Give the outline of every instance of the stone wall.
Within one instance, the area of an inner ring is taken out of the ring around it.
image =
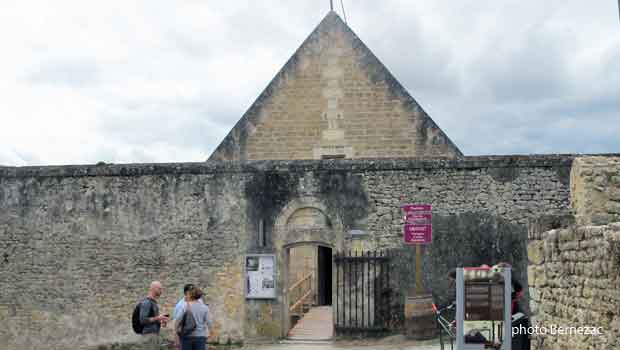
[[[620,157],[586,157],[575,159],[571,172],[571,206],[574,217],[553,221],[541,220],[530,226],[528,249],[529,262],[528,277],[530,289],[533,324],[542,327],[578,327],[583,326],[602,327],[603,334],[598,336],[588,335],[537,335],[534,342],[544,341],[545,349],[620,349],[620,257],[620,222],[619,210],[620,200]]]
[[[575,160],[571,173],[571,206],[578,224],[583,225],[597,225],[620,221],[620,157],[582,157]]]
[[[568,214],[568,170],[571,162],[544,162],[535,167],[525,159],[504,158],[494,160],[492,167],[467,167],[454,172],[451,168],[425,169],[421,171],[371,173],[364,175],[370,191],[369,196],[368,231],[373,233],[371,247],[382,248],[402,247],[402,214],[399,208],[399,202],[433,203],[433,244],[425,250],[424,263],[425,282],[436,298],[445,303],[450,297],[446,276],[449,269],[458,266],[477,266],[483,264],[491,265],[501,261],[511,262],[515,267],[514,276],[526,286],[527,259],[526,255],[527,229],[529,221],[543,214],[560,216]],[[413,259],[410,264],[412,272],[414,264]],[[415,277],[411,272],[410,277],[413,282]],[[410,291],[402,291],[406,296]]]
[[[58,349],[135,339],[130,330],[129,319],[133,305],[143,295],[150,280],[160,279],[164,285],[163,308],[169,312],[181,293],[182,284],[191,281],[204,286],[216,317],[216,332],[222,342],[280,337],[286,333],[286,295],[281,292],[286,282],[286,248],[299,243],[320,243],[341,251],[357,245],[370,249],[401,247],[402,222],[399,205],[408,202],[428,202],[434,205],[434,242],[425,255],[425,280],[439,299],[445,296],[445,272],[452,266],[511,261],[523,272],[518,277],[525,283],[527,221],[544,213],[568,215],[568,179],[573,156],[506,157],[467,157],[459,160],[431,159],[207,163],[0,168],[0,322],[0,340],[11,349],[23,348],[28,342],[45,342],[45,349]],[[274,253],[278,263],[278,294],[275,300],[244,300],[243,255],[247,253]],[[350,240],[350,230],[366,231],[363,240]],[[265,246],[257,238],[259,225],[264,225]],[[311,223],[303,215],[308,208],[314,208]],[[42,344],[29,344],[36,349]]]
[[[602,327],[603,334],[599,336],[585,335],[554,335],[540,336],[535,338],[544,338],[545,349],[572,349],[576,350],[611,349],[620,349],[620,261],[620,222],[602,226],[586,226],[552,230],[538,234],[534,233],[530,235],[529,251],[530,265],[528,272],[532,310],[535,315],[533,324],[542,327],[560,326],[565,327]]]
[[[244,200],[239,189],[241,182],[237,174],[185,174],[154,170],[131,175],[132,166],[122,169],[126,174],[91,176],[88,171],[108,173],[109,167],[59,168],[3,169],[0,181],[0,314],[0,338],[7,349],[39,348],[66,349],[82,345],[135,340],[130,324],[131,311],[152,280],[161,280],[164,286],[163,311],[171,313],[185,283],[191,281],[206,288],[206,301],[212,304],[217,319],[215,330],[224,340],[243,338],[239,328],[244,312],[243,285],[241,276],[242,262],[239,252],[244,250],[243,217],[234,215],[243,209]]]

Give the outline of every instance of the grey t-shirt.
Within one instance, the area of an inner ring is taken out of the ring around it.
[[[201,302],[194,302],[190,307],[192,314],[193,315],[197,325],[196,329],[188,336],[193,337],[209,337],[209,330],[212,326],[212,320],[210,312],[208,305]],[[187,303],[185,303],[183,313],[187,307]]]
[[[159,322],[148,323],[147,320],[149,318],[154,317],[159,315],[159,308],[156,300],[147,297],[140,303],[140,323],[144,326],[142,334],[147,334],[154,333],[159,334],[161,326]]]

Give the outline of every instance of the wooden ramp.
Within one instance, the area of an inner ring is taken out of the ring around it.
[[[288,339],[295,340],[330,340],[333,336],[333,323],[332,306],[320,306],[311,308],[297,323],[289,332],[289,336]]]

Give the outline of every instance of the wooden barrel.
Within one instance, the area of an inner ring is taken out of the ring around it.
[[[435,319],[435,314],[432,308],[433,299],[431,294],[426,295],[420,295],[409,297],[407,297],[405,304],[405,310],[404,314],[405,318],[405,335],[408,339],[421,340],[426,340],[436,338],[438,335],[438,331]]]

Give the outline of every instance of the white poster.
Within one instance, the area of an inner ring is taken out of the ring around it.
[[[264,298],[268,299],[276,297],[275,288],[275,255],[248,255],[246,258],[246,298]]]

